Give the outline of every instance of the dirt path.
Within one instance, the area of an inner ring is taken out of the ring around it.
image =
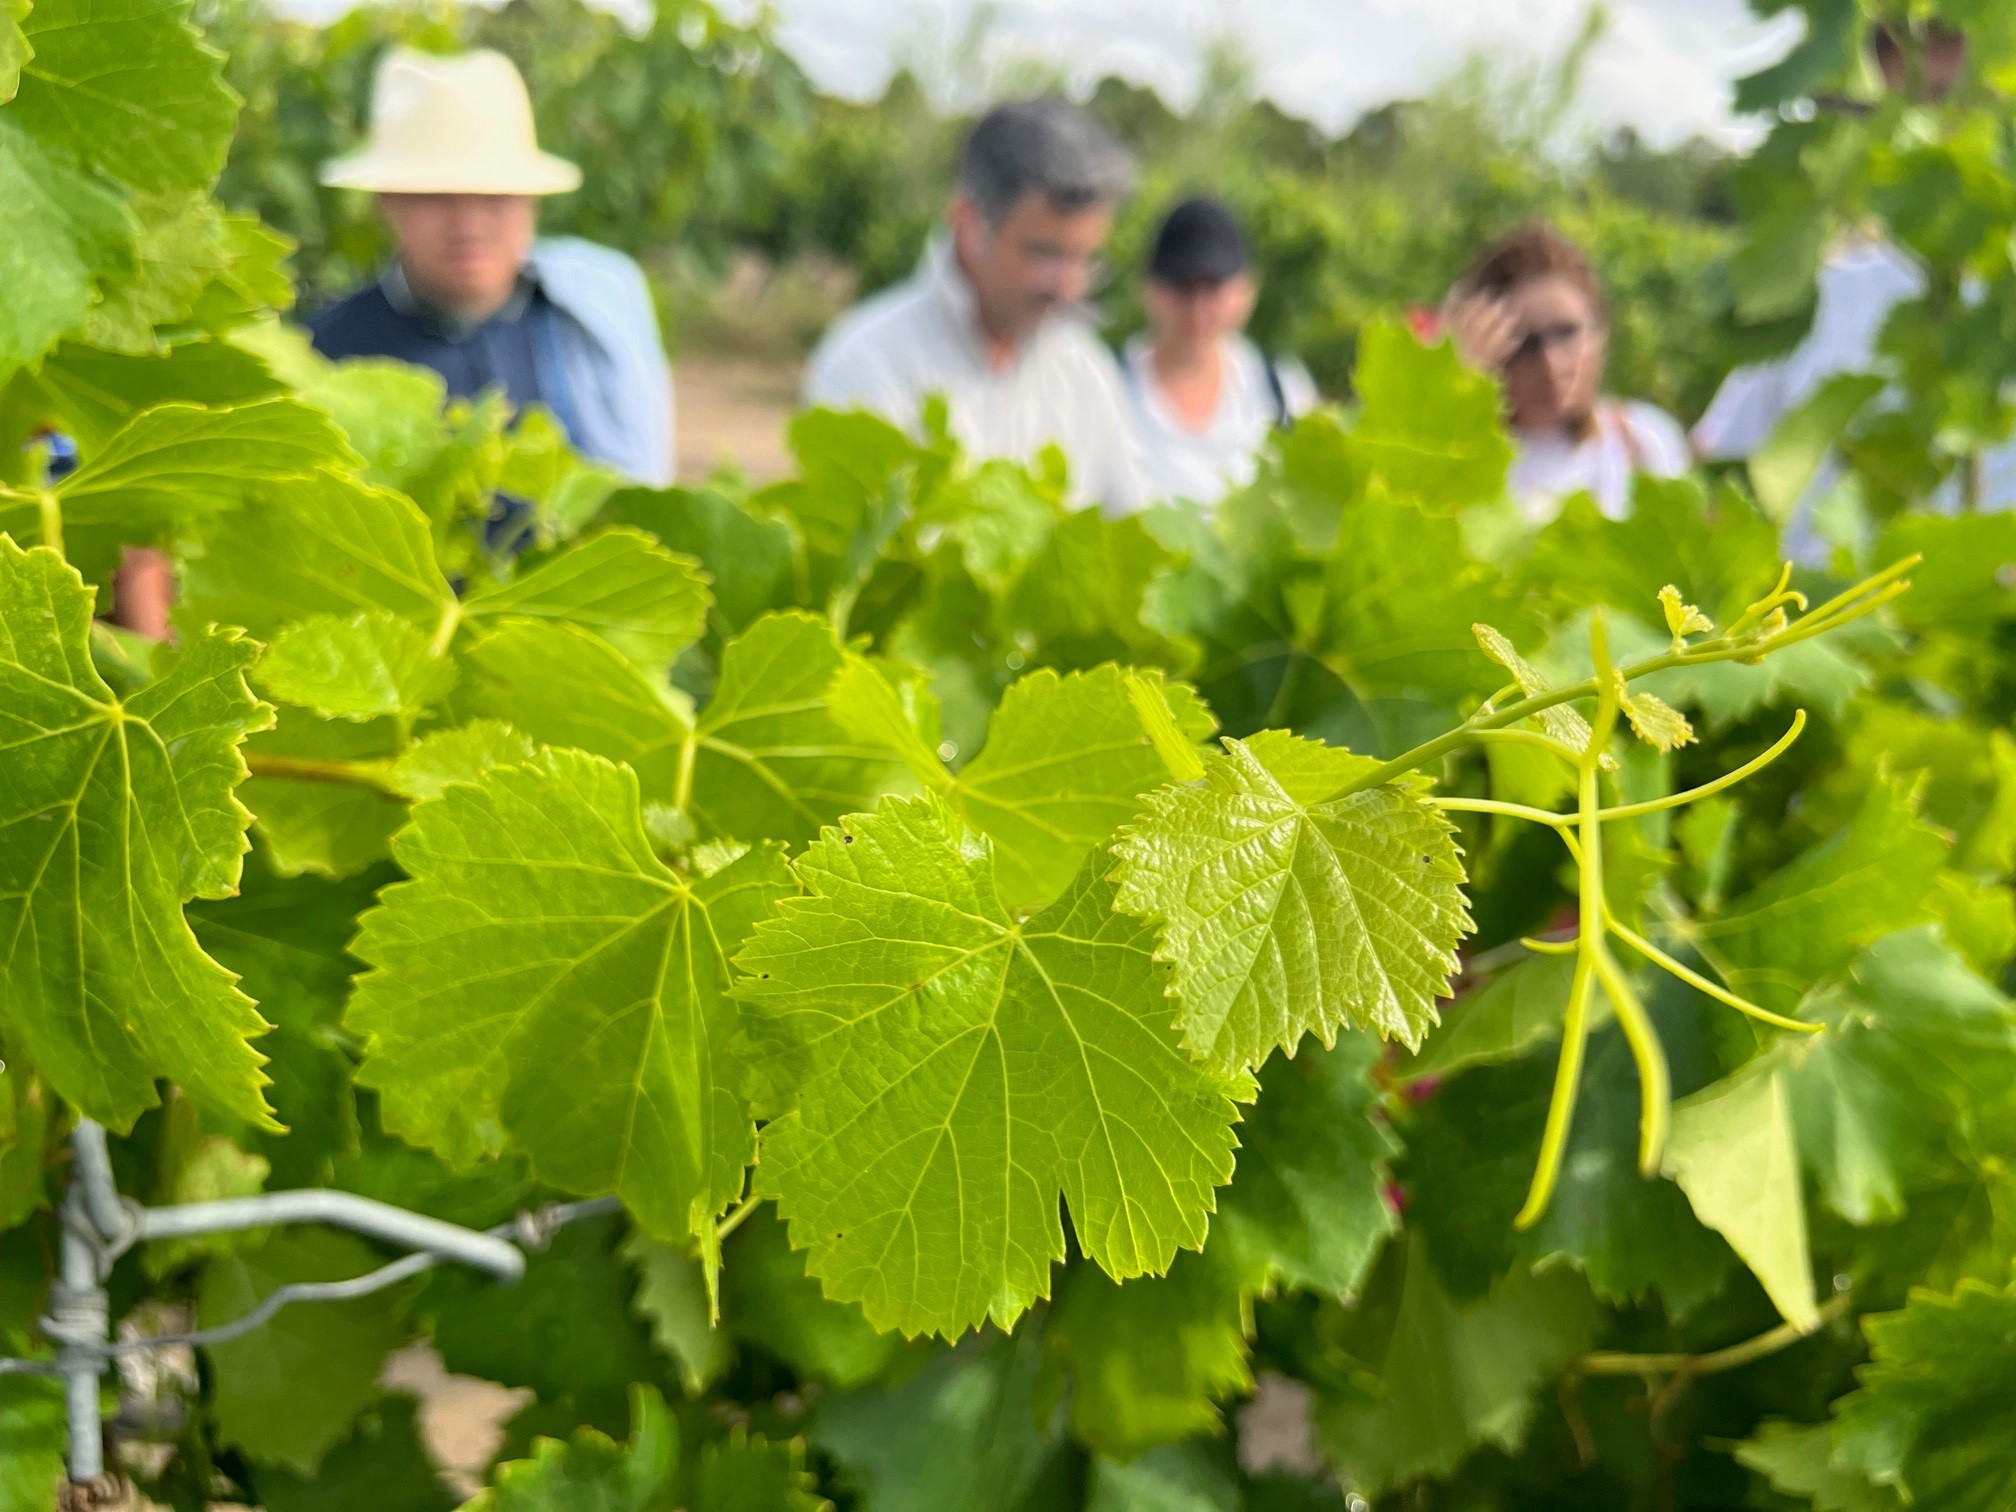
[[[753,483],[766,483],[791,473],[793,464],[784,444],[784,427],[796,404],[802,365],[794,361],[705,354],[681,355],[675,367],[677,410],[677,465],[680,482],[695,484],[723,465],[738,469]]]

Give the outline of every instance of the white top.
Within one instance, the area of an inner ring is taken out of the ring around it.
[[[1138,334],[1125,345],[1125,365],[1133,414],[1139,428],[1143,463],[1151,495],[1157,499],[1186,499],[1212,506],[1228,491],[1252,481],[1259,452],[1281,417],[1263,356],[1250,340],[1235,334],[1223,344],[1220,385],[1215,410],[1202,429],[1190,428],[1168,403],[1152,370],[1152,341]],[[1320,400],[1312,379],[1300,362],[1288,359],[1275,362],[1275,371],[1290,419],[1312,410]]]
[[[1554,431],[1539,436],[1514,432],[1516,451],[1508,485],[1526,521],[1541,526],[1557,516],[1564,498],[1577,491],[1589,491],[1606,518],[1623,519],[1630,513],[1633,478],[1638,473],[1666,479],[1684,474],[1690,465],[1686,436],[1677,422],[1658,407],[1639,401],[1602,400],[1598,405],[1591,434],[1579,442]]]
[[[933,240],[913,277],[864,301],[838,320],[813,353],[802,388],[807,406],[863,407],[915,432],[926,395],[939,392],[947,400],[951,432],[972,456],[1026,461],[1050,443],[1059,446],[1069,463],[1073,493],[1117,515],[1141,508],[1148,500],[1134,430],[1117,363],[1084,314],[1061,310],[1042,322],[1002,372],[990,368],[973,291],[958,266],[946,237]]]
[[[1809,333],[1789,354],[1771,361],[1739,368],[1729,374],[1692,432],[1695,450],[1706,461],[1746,460],[1769,436],[1783,416],[1807,399],[1827,378],[1843,373],[1868,371],[1876,367],[1876,343],[1888,314],[1899,303],[1920,297],[1926,288],[1923,271],[1909,256],[1890,243],[1863,239],[1842,245],[1827,257],[1819,272],[1816,310]]]

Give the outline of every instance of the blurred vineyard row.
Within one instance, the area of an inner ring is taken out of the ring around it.
[[[387,44],[495,46],[515,58],[533,86],[544,142],[588,170],[584,189],[551,204],[546,225],[625,247],[653,272],[674,344],[793,355],[851,293],[890,282],[909,270],[938,213],[966,115],[899,69],[880,99],[863,104],[822,95],[761,25],[735,25],[700,0],[666,0],[643,35],[576,0],[515,0],[498,10],[428,6],[360,9],[326,28],[280,18],[261,0],[205,0],[198,13],[246,106],[219,197],[260,214],[296,240],[303,301],[313,306],[366,276],[384,245],[367,201],[317,187],[315,167],[361,132],[372,66]],[[1658,152],[1629,134],[1578,142],[1563,127],[1584,48],[1556,70],[1519,77],[1472,66],[1427,99],[1391,104],[1335,138],[1258,97],[1235,51],[1214,52],[1198,102],[1179,114],[1148,89],[1107,77],[1090,102],[1140,155],[1143,187],[1115,233],[1116,279],[1105,296],[1117,338],[1139,318],[1130,270],[1160,208],[1186,189],[1217,190],[1246,214],[1266,283],[1254,330],[1268,347],[1300,353],[1329,392],[1348,392],[1357,335],[1369,319],[1435,300],[1480,242],[1528,216],[1548,215],[1589,247],[1613,294],[1613,384],[1691,419],[1733,360],[1726,267],[1735,241],[1731,157],[1701,141]],[[1044,85],[1041,68],[1025,65],[967,81],[966,96]]]

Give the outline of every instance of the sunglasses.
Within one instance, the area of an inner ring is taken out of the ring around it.
[[[1574,321],[1560,321],[1526,331],[1513,349],[1507,361],[1507,365],[1533,360],[1551,349],[1564,346],[1584,340],[1591,334],[1592,327],[1588,322]]]

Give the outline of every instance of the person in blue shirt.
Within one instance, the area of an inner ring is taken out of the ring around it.
[[[385,356],[432,368],[455,398],[500,390],[516,408],[539,403],[554,413],[578,451],[644,484],[667,485],[673,476],[673,392],[653,302],[640,268],[621,252],[573,238],[537,237],[538,200],[579,187],[579,168],[538,148],[528,93],[514,65],[500,54],[482,50],[450,57],[394,48],[381,64],[375,79],[370,138],[360,150],[324,165],[324,184],[373,192],[398,249],[379,278],[309,319],[314,346],[328,358]]]

